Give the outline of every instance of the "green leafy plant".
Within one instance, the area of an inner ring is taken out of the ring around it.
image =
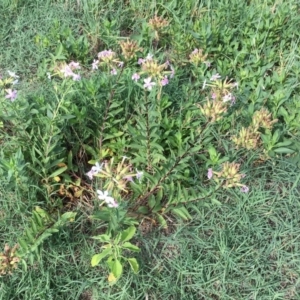
[[[19,248],[15,254],[20,258],[25,259],[29,259],[32,264],[35,257],[39,252],[39,246],[48,238],[54,233],[57,233],[61,227],[66,225],[66,224],[75,220],[76,213],[72,212],[67,212],[55,218],[39,207],[36,207],[32,214],[32,217],[27,227],[25,228],[23,236],[19,238]]]
[[[143,5],[133,1],[80,1],[76,4],[67,1],[53,1],[76,15],[81,11],[80,26],[64,25],[62,20],[55,19],[49,31],[38,32],[35,27],[29,40],[44,58],[31,63],[39,71],[32,77],[19,76],[8,70],[0,74],[0,118],[1,146],[0,174],[7,180],[6,186],[13,193],[22,193],[25,207],[28,201],[24,194],[31,189],[38,191],[43,197],[31,197],[34,205],[44,205],[49,212],[37,206],[19,242],[19,247],[6,245],[0,256],[0,271],[3,275],[13,272],[21,260],[25,265],[28,258],[32,263],[41,248],[42,243],[60,228],[75,218],[73,210],[80,211],[84,221],[77,221],[76,233],[82,234],[84,240],[94,235],[95,228],[104,234],[93,237],[101,243],[101,252],[92,248],[93,257],[91,263],[94,268],[104,259],[109,269],[108,281],[115,284],[124,272],[127,262],[133,272],[137,274],[140,249],[132,241],[137,228],[148,222],[152,227],[169,231],[179,223],[199,222],[203,239],[208,236],[216,240],[215,233],[220,229],[221,242],[202,256],[209,257],[209,265],[216,257],[227,260],[226,266],[230,268],[228,249],[242,249],[244,241],[238,241],[239,247],[236,247],[226,221],[222,224],[210,223],[210,215],[220,213],[220,219],[231,218],[231,210],[237,214],[245,209],[237,206],[244,201],[241,193],[256,192],[252,187],[261,179],[251,177],[258,164],[267,164],[269,159],[275,167],[279,158],[296,165],[299,164],[299,103],[297,78],[299,77],[298,46],[295,40],[295,31],[288,20],[290,12],[299,8],[294,4],[249,2],[247,5],[239,1],[187,1],[184,8],[177,2],[157,3],[156,7],[142,8]],[[215,271],[204,270],[201,275],[206,284],[217,278]],[[2,39],[10,46],[5,48],[15,49],[9,44],[18,38],[7,41],[7,32],[1,28]],[[214,282],[214,289],[224,290],[224,280]],[[261,220],[272,213],[262,208]],[[211,294],[207,298],[225,298],[224,294]],[[11,34],[20,31],[16,20]],[[14,15],[2,17],[9,22],[16,19]],[[247,202],[245,206],[249,211],[257,211]],[[243,252],[242,262],[252,245]],[[24,61],[32,55],[20,55]],[[85,228],[79,222],[87,222],[90,225]],[[241,221],[237,217],[232,228]],[[182,293],[171,297],[183,298]],[[279,195],[285,187],[275,191]],[[189,278],[188,287],[195,278]],[[231,204],[240,208],[238,213]],[[136,252],[136,258],[129,251]],[[219,213],[218,207],[224,205]]]
[[[141,250],[139,248],[130,242],[129,242],[135,234],[136,230],[135,226],[131,226],[119,233],[114,237],[109,236],[111,235],[104,234],[92,237],[102,243],[106,243],[100,248],[104,249],[102,252],[93,256],[91,262],[92,267],[96,266],[105,258],[107,258],[106,262],[110,271],[110,273],[108,277],[108,281],[113,284],[120,278],[123,272],[123,266],[125,262],[128,262],[133,272],[137,273],[139,269],[139,265],[136,258],[129,258],[124,256],[123,252],[138,252]]]

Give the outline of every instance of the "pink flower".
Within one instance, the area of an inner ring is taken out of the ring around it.
[[[17,95],[17,91],[15,90],[7,89],[6,92],[7,90],[7,95],[5,97],[6,99],[10,99],[12,102],[16,99]]]
[[[92,65],[92,70],[97,70],[98,68],[99,60],[95,60],[94,58]]]
[[[128,175],[127,175],[124,177],[122,178],[130,182],[134,182],[132,176]]]
[[[74,81],[79,81],[81,78],[82,77],[78,74],[73,73],[73,76],[72,74],[73,78]]]
[[[148,90],[152,90],[152,87],[157,84],[155,82],[151,82],[151,77],[147,77],[149,78],[144,79],[144,88],[147,88]]]
[[[138,59],[138,64],[140,65],[144,63],[145,61],[145,59],[141,58]]]
[[[139,78],[140,80],[140,75],[137,73],[136,73],[132,75],[132,80],[136,81],[136,83]]]
[[[245,185],[241,187],[241,192],[246,193],[250,192],[249,191],[249,187]]]
[[[109,49],[110,50],[105,50],[98,53],[98,58],[100,59],[109,58],[109,59],[113,58],[113,57],[115,53],[114,51],[113,53],[113,51]]]
[[[100,164],[98,162],[94,165],[96,166],[93,166],[89,172],[85,174],[89,177],[90,180],[92,180],[94,175],[98,174],[101,171],[103,164],[104,163]]]
[[[208,179],[211,179],[213,176],[213,172],[212,168],[209,168],[208,171],[207,175]]]
[[[80,69],[81,68],[79,64],[79,62],[76,62],[72,61],[69,63],[69,67],[73,70]]]
[[[191,52],[191,55],[196,55],[199,51],[197,48],[195,49]]]
[[[111,74],[113,75],[117,75],[117,72],[115,68],[111,70]]]
[[[168,78],[167,77],[166,75],[161,81],[161,85],[164,86],[168,84],[169,82]]]
[[[143,176],[143,172],[142,171],[138,171],[136,168],[136,172],[135,176],[139,181],[140,183]]]
[[[216,94],[215,93],[211,93],[213,94],[211,95],[212,99],[216,99]]]
[[[232,101],[234,97],[233,96],[231,93],[226,94],[222,99],[224,103],[225,102]]]
[[[143,172],[141,171],[139,171],[136,169],[137,174],[136,172],[136,177],[139,181],[142,177],[143,175]]]
[[[65,65],[61,70],[62,74],[63,72],[64,77],[74,76],[72,75],[74,74],[70,66],[69,65]]]
[[[117,208],[119,206],[117,202],[114,200],[109,203],[107,203],[108,207],[113,208]]]

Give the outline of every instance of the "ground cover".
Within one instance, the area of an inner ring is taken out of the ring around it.
[[[183,1],[62,1],[16,1],[1,2],[0,39],[0,156],[0,237],[2,252],[0,263],[0,299],[299,299],[299,225],[300,109],[298,80],[299,74],[299,4],[295,1]]]

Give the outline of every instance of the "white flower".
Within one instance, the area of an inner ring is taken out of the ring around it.
[[[132,75],[132,80],[136,81],[137,83],[138,79],[140,79],[140,75],[137,73],[136,73]]]
[[[13,72],[8,70],[7,73],[8,73],[10,77],[15,78],[19,78],[19,76],[18,76]]]
[[[108,196],[108,191],[106,191],[102,192],[101,190],[97,190],[98,198],[100,200],[104,200],[104,202],[109,206],[107,207],[113,208],[118,207],[118,204],[113,197]]]
[[[112,76],[113,75],[117,75],[117,71],[114,67],[111,71]]]
[[[157,84],[155,82],[151,82],[151,77],[147,77],[149,78],[144,79],[144,88],[147,88],[148,90],[152,90],[152,87]]]
[[[153,55],[149,53],[146,58],[146,60],[149,60],[147,61],[152,60],[153,56]]]
[[[235,82],[231,84],[233,85],[231,86],[236,87],[237,90],[239,85],[238,82]]]
[[[102,162],[101,166],[98,162],[94,165],[96,166],[93,166],[89,172],[85,174],[91,179],[89,180],[92,180],[94,175],[98,174],[101,171],[103,164]]]
[[[213,76],[209,79],[212,81],[215,81],[219,79],[220,78],[222,77],[217,73],[218,74],[211,75]]]
[[[92,70],[94,70],[98,69],[99,60],[95,60],[94,58],[92,65]]]
[[[101,190],[97,190],[98,198],[100,200],[104,200],[105,202],[107,198],[112,198],[108,196],[108,191],[106,191],[102,192]]]
[[[79,62],[77,62],[71,61],[69,64],[69,65],[71,69],[76,69],[74,70],[79,69],[81,68]]]
[[[223,98],[222,97],[223,102],[227,102],[232,100],[232,96],[233,97],[231,93],[226,94]]]
[[[82,78],[81,77],[79,74],[75,74],[75,72],[72,76],[74,81],[78,81]]]
[[[113,208],[115,208],[119,206],[117,202],[113,199],[113,202],[109,203],[107,203],[108,207]]]
[[[95,165],[95,166],[92,167],[92,170],[95,174],[100,172],[102,170],[103,162],[101,165],[97,162]]]
[[[139,171],[136,169],[137,174],[136,172],[136,177],[139,181],[143,175],[143,172],[141,171]]]

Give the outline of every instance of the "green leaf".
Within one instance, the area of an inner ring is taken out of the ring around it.
[[[91,262],[92,267],[97,266],[103,258],[104,258],[110,254],[111,254],[112,249],[110,248],[108,248],[104,250],[101,253],[97,254],[96,254],[92,257]]]
[[[27,243],[25,242],[26,241],[20,238],[19,241],[19,243],[22,249],[26,251],[27,251],[28,247]]]
[[[108,140],[111,139],[122,136],[124,133],[122,132],[118,132],[113,134],[107,135],[105,135],[105,137],[102,141]]]
[[[65,223],[73,221],[75,218],[77,213],[73,212],[67,212],[63,214],[60,218],[63,224],[64,223]]]
[[[212,205],[213,204],[214,204],[218,206],[222,206],[222,203],[215,198],[211,198]]]
[[[27,237],[29,242],[34,243],[35,241],[35,239],[30,228],[26,228],[25,230],[26,236]]]
[[[133,226],[131,226],[126,229],[127,230],[122,231],[121,238],[121,240],[119,241],[124,242],[129,241],[134,235],[136,231],[136,228]]]
[[[293,142],[290,140],[285,140],[287,141],[277,143],[275,146],[275,147],[279,147],[277,148],[282,147],[290,146]]]
[[[137,273],[139,269],[139,264],[138,264],[136,259],[134,258],[128,258],[127,261],[128,261],[130,265],[132,270],[133,270],[134,273]]]
[[[152,195],[149,197],[148,204],[151,209],[156,205],[156,200],[154,195]]]
[[[43,222],[39,214],[35,211],[33,211],[33,219],[36,224],[40,227],[43,227]]]
[[[139,213],[144,214],[148,214],[149,212],[148,208],[145,206],[140,206],[137,211]]]
[[[162,228],[166,229],[168,227],[167,224],[166,220],[164,219],[162,215],[158,214],[156,215],[157,217],[157,219],[159,223],[162,227]]]
[[[95,212],[95,214],[91,216],[91,218],[97,220],[101,220],[109,222],[110,220],[110,212],[108,210],[105,210],[101,211]]]
[[[115,259],[115,260],[112,265],[112,272],[116,278],[119,278],[121,276],[123,269],[122,265],[118,259]]]
[[[193,218],[191,216],[185,207],[176,207],[172,209],[172,213],[178,216],[184,220],[188,220]]]
[[[64,167],[62,167],[57,170],[50,175],[49,178],[52,178],[59,175],[65,171],[65,169],[66,171],[68,167],[66,166]]]
[[[122,246],[122,248],[128,249],[128,250],[136,252],[140,252],[140,248],[136,246],[129,242],[125,242]]]
[[[110,242],[110,237],[108,235],[104,234],[100,235],[92,237],[92,238],[100,241],[101,242]]]
[[[275,153],[284,154],[290,154],[295,152],[296,151],[285,147],[279,147],[281,148],[272,149]]]

